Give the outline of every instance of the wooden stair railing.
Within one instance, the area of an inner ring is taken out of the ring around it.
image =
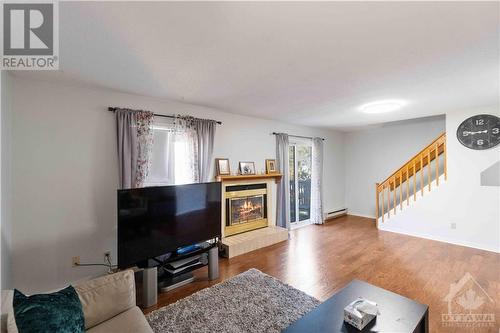
[[[443,169],[444,179],[447,180],[446,132],[442,134],[414,156],[401,167],[394,172],[381,183],[376,183],[376,217],[377,225],[380,215],[383,223],[387,207],[387,217],[390,217],[391,209],[396,215],[397,201],[397,190],[399,186],[399,199],[400,209],[403,210],[403,201],[405,201],[408,207],[410,198],[410,182],[413,181],[413,200],[416,201],[417,195],[417,178],[419,178],[421,196],[423,196],[425,186],[428,186],[429,192],[431,189],[431,162],[435,160],[435,174],[436,185],[439,186],[439,156],[443,154]],[[424,184],[424,172],[426,165],[428,170],[426,184]],[[403,187],[406,187],[406,198],[403,200]],[[420,170],[420,177],[416,176]],[[391,200],[391,191],[394,197]]]

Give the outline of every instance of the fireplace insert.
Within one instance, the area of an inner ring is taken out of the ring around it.
[[[227,236],[260,228],[267,226],[267,185],[265,184],[251,184],[230,186],[226,187],[225,196],[226,203],[225,234]]]

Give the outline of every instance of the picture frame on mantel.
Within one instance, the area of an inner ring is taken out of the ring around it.
[[[267,159],[265,160],[266,164],[266,174],[276,174],[278,173],[276,165],[276,160],[274,159]]]
[[[255,163],[253,162],[239,162],[239,174],[242,175],[254,175],[256,174],[255,169]]]
[[[230,174],[230,166],[229,159],[225,158],[217,158],[216,161],[216,168],[217,176],[231,175]]]

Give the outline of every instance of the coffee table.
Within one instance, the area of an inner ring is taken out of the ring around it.
[[[396,332],[400,333],[409,332],[417,332],[428,333],[428,306],[417,302],[397,294],[375,286],[360,280],[353,280],[349,284],[316,308],[282,331],[287,333],[310,332],[326,333],[331,332]],[[376,302],[379,308],[380,314],[361,331],[350,325],[344,322],[344,307],[359,297],[362,297],[368,300]]]

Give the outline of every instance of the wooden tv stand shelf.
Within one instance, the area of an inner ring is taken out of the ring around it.
[[[276,183],[279,183],[282,177],[282,174],[278,173],[274,173],[276,174],[266,174],[244,175],[226,175],[216,176],[216,180],[218,181],[225,182],[229,181],[246,180],[268,179],[274,179]]]

